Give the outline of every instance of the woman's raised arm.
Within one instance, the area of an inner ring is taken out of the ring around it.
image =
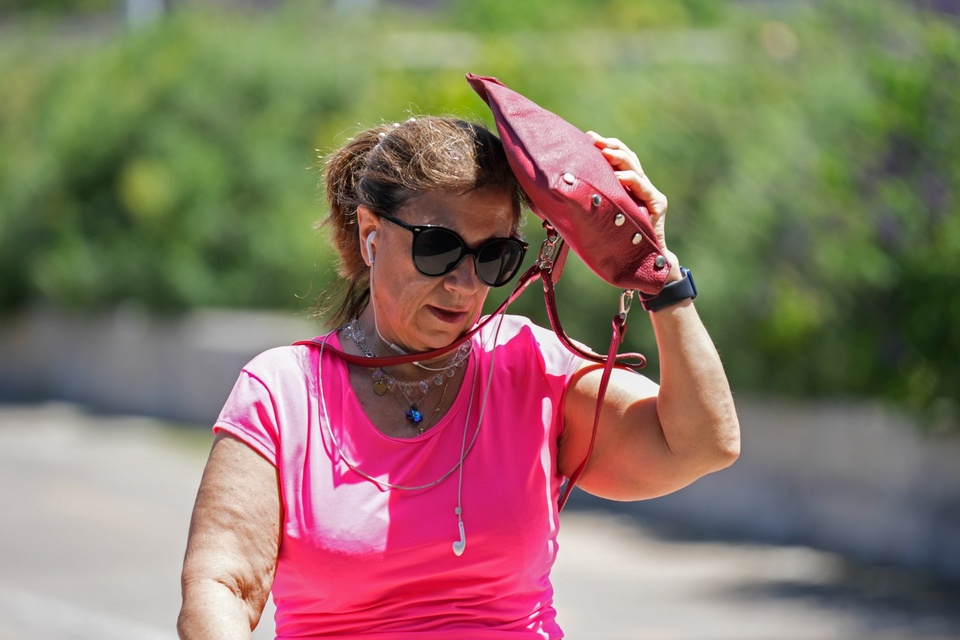
[[[677,490],[706,474],[730,465],[739,455],[739,425],[729,385],[716,349],[690,299],[650,313],[657,343],[660,365],[660,386],[642,376],[623,370],[614,370],[604,401],[598,433],[590,460],[579,483],[585,490],[608,498],[626,500],[654,497]],[[559,462],[561,471],[568,476],[586,456],[593,424],[601,372],[596,366],[585,366],[569,388],[565,410],[565,432],[560,444]],[[672,266],[668,282],[682,278],[676,256],[668,250],[664,234],[667,200],[651,183],[635,154],[618,140],[591,134],[624,185],[648,209],[662,247]]]

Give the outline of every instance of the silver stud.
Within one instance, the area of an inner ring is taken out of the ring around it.
[[[625,221],[625,216],[621,213],[617,213],[614,219],[614,224],[619,227],[623,225]]]
[[[643,239],[641,234],[639,233],[635,233],[632,238],[631,240],[633,245],[638,245],[641,243]]]
[[[563,174],[562,178],[567,184],[572,185],[574,184],[576,180],[575,176],[571,173],[568,172]]]
[[[655,259],[655,268],[659,270],[659,269],[663,269],[667,261],[664,255],[658,255]]]
[[[598,207],[601,205],[602,199],[600,195],[598,194],[593,194],[591,200],[594,207]]]

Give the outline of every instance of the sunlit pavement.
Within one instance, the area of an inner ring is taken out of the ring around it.
[[[173,428],[152,420],[96,416],[66,405],[0,406],[0,640],[171,640],[176,638],[175,622],[179,604],[179,574],[190,512],[211,437],[205,429]],[[641,524],[621,511],[596,509],[593,501],[574,500],[563,516],[560,560],[554,572],[559,616],[569,639],[766,639],[960,639],[960,598],[956,592],[937,587],[925,577],[901,571],[855,566],[833,555],[805,548],[713,541],[648,522]],[[270,609],[253,638],[273,638]]]

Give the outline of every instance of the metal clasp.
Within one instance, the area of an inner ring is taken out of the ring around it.
[[[632,305],[633,299],[636,292],[635,290],[626,289],[621,292],[619,307],[619,316],[621,320],[626,320],[628,314]]]
[[[553,266],[554,259],[556,255],[559,235],[548,235],[541,245],[537,259],[537,264],[542,271],[550,272]]]

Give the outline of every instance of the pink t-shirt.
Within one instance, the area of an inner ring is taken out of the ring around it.
[[[281,347],[259,355],[244,368],[215,425],[246,442],[279,469],[284,521],[273,596],[276,607],[277,638],[465,638],[490,639],[560,638],[549,575],[556,556],[559,521],[556,503],[563,478],[556,467],[557,444],[562,428],[562,400],[569,378],[582,362],[563,347],[553,333],[514,315],[492,322],[476,337],[460,392],[448,414],[422,435],[408,440],[384,436],[366,417],[349,383],[347,365],[334,354],[314,346]],[[462,469],[462,515],[466,539],[466,550],[458,558],[451,545],[460,538],[456,511],[464,437],[467,450]],[[384,487],[363,474],[389,484],[426,488],[410,490]],[[340,347],[336,334],[329,335],[328,345]]]

